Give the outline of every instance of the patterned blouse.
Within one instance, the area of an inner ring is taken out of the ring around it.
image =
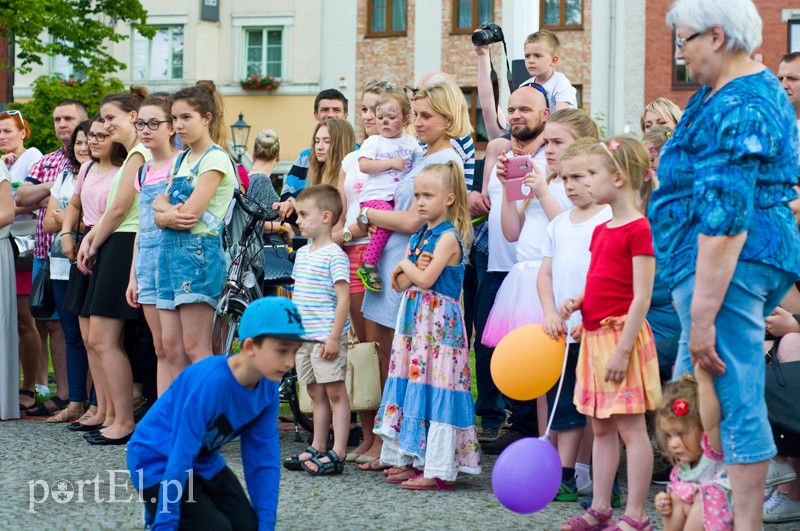
[[[783,89],[774,75],[768,69],[759,73],[737,78],[710,96],[710,87],[702,87],[691,99],[674,133],[662,150],[659,167],[660,187],[653,192],[649,210],[657,262],[662,277],[671,288],[695,272],[699,234],[711,236],[735,235],[747,231],[747,239],[738,260],[768,264],[791,273],[800,274],[800,240],[794,217],[788,205],[797,195],[792,186],[798,182],[798,140],[793,110]]]

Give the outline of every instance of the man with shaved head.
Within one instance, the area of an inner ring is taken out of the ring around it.
[[[509,243],[504,237],[501,226],[501,210],[505,199],[503,186],[497,178],[497,167],[484,168],[484,175],[488,182],[488,193],[491,206],[488,221],[488,252],[475,252],[474,264],[478,277],[478,287],[475,302],[476,307],[474,319],[476,338],[474,345],[476,360],[476,376],[478,391],[475,410],[477,416],[482,417],[483,432],[480,439],[484,453],[498,454],[511,443],[521,438],[538,436],[536,401],[512,403],[512,428],[498,439],[498,431],[504,419],[504,401],[493,381],[490,372],[490,366],[493,349],[481,344],[484,328],[499,287],[516,261],[516,243]],[[532,86],[519,87],[510,95],[507,112],[511,136],[511,149],[504,153],[506,157],[530,155],[540,173],[546,172],[546,160],[541,140],[546,120],[550,115],[546,98],[543,92]],[[507,142],[503,137],[489,143]]]

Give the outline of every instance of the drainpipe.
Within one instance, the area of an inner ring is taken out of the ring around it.
[[[610,0],[610,19],[609,60],[609,85],[608,108],[608,128],[605,134],[610,135],[614,134],[615,110],[615,91],[616,41],[616,12],[617,0]]]

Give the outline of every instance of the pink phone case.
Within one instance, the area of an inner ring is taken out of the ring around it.
[[[524,177],[533,171],[533,164],[532,159],[528,156],[520,156],[507,159],[506,164],[506,181],[505,185],[506,201],[513,201],[529,199],[533,197],[533,191],[526,185],[523,182]]]

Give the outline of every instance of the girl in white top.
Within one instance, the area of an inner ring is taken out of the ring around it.
[[[360,170],[368,176],[361,191],[360,198],[361,207],[365,212],[371,209],[390,211],[394,208],[394,193],[397,185],[411,169],[416,155],[422,155],[422,150],[417,140],[403,132],[410,122],[411,110],[410,102],[404,92],[391,88],[379,97],[376,107],[376,117],[379,134],[367,138],[358,153]],[[382,286],[377,269],[381,255],[391,233],[388,229],[379,228],[371,237],[364,258],[364,262],[357,273],[368,290],[381,292]]]
[[[501,227],[506,240],[510,242],[518,242],[516,248],[516,262],[498,291],[482,337],[482,344],[494,348],[506,334],[523,325],[543,322],[544,315],[537,295],[536,278],[543,259],[542,251],[547,226],[551,220],[565,210],[571,209],[572,205],[567,197],[562,180],[558,173],[558,155],[565,145],[573,142],[580,134],[562,123],[564,110],[553,114],[548,120],[543,134],[548,168],[552,173],[549,180],[534,163],[534,172],[525,176],[525,184],[533,190],[534,198],[526,201],[502,202]],[[505,186],[505,176],[498,165],[498,178]]]

